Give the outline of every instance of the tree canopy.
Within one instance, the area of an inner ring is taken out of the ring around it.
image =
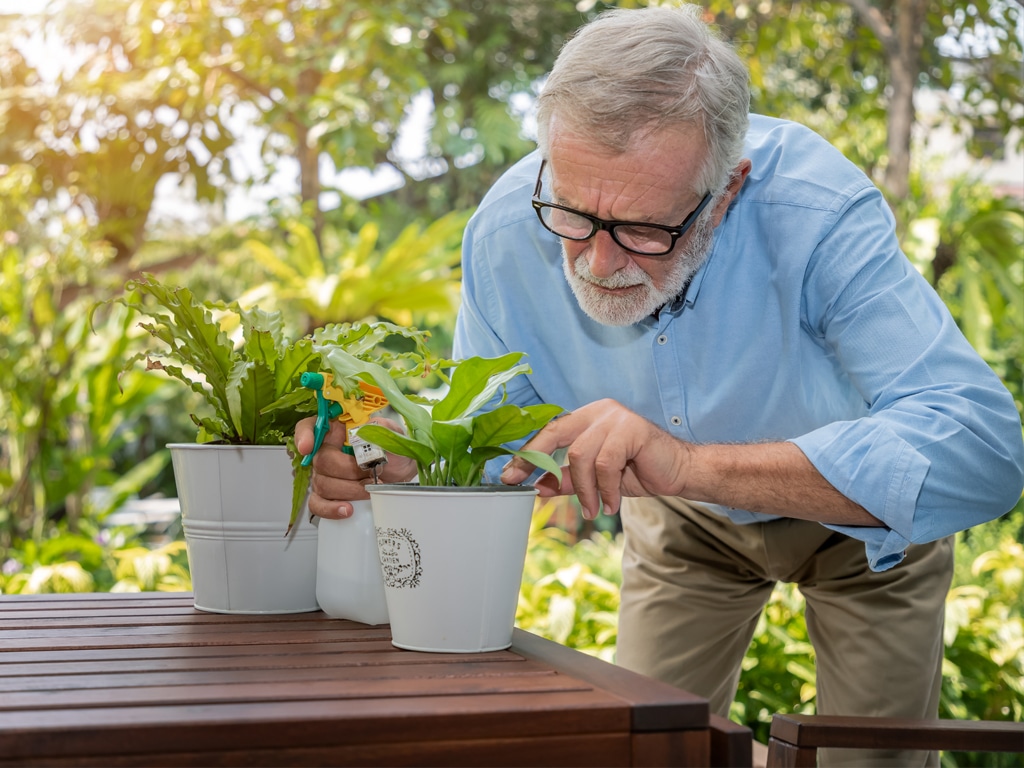
[[[533,146],[522,120],[566,36],[605,7],[645,4],[531,0],[177,0],[61,0],[38,14],[0,16],[0,165],[27,164],[32,170],[32,193],[57,209],[78,211],[115,250],[117,261],[126,265],[147,238],[147,223],[159,180],[169,177],[197,201],[222,201],[229,189],[267,182],[276,172],[295,167],[299,181],[296,200],[319,241],[324,225],[323,195],[337,170],[393,166],[405,183],[362,207],[403,220],[473,207],[496,176]],[[817,129],[878,180],[893,200],[904,199],[910,188],[916,89],[948,91],[951,125],[970,136],[983,127],[1004,134],[1020,120],[1022,97],[1022,14],[1019,2],[983,0],[969,4],[920,0],[706,1],[708,18],[718,24],[750,64],[755,110],[800,120]],[[411,164],[397,151],[403,124],[416,97],[431,102],[423,158]],[[258,136],[258,161],[245,157],[239,147]],[[45,43],[46,56],[30,55],[32,43]]]
[[[726,2],[711,0],[708,6],[728,37],[736,41],[750,66],[756,109],[809,123],[839,145],[854,161],[871,173],[893,199],[904,198],[910,190],[912,131],[917,121],[914,96],[922,88],[950,93],[954,98],[944,101],[945,116],[954,128],[972,138],[979,129],[992,129],[1005,136],[1020,121],[1024,92],[1022,85],[1022,11],[1019,3],[987,0],[965,4],[924,0],[812,0],[808,2]]]

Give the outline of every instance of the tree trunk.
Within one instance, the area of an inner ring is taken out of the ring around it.
[[[879,7],[865,0],[846,0],[883,46],[890,75],[887,129],[887,142],[888,158],[883,183],[890,201],[904,199],[909,192],[909,180],[911,153],[911,135],[915,119],[914,92],[923,44],[922,27],[925,17],[927,0],[890,0],[888,15]]]
[[[883,182],[892,200],[904,199],[909,193],[909,184],[912,130],[915,120],[914,92],[923,43],[921,31],[925,10],[925,0],[896,0],[894,8],[894,26],[891,42],[886,48],[891,79],[887,131],[888,162]]]
[[[949,242],[944,239],[940,239],[932,264],[932,276],[931,281],[933,286],[937,287],[942,277],[957,261],[957,250],[955,245]]]

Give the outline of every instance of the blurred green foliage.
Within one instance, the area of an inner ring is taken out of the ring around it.
[[[3,563],[0,572],[0,594],[27,594],[103,592],[187,591],[191,588],[185,543],[179,540],[172,540],[156,546],[150,545],[139,538],[138,532],[128,527],[108,529],[87,522],[80,533],[63,532],[49,538],[41,545],[30,541]]]
[[[592,536],[578,540],[563,528],[549,524],[558,508],[567,501],[539,503],[534,515],[517,614],[517,626],[612,662],[617,638],[622,545],[621,534],[615,535],[609,532],[595,532]]]
[[[292,323],[310,332],[328,323],[363,321],[368,318],[384,318],[398,324],[410,326],[420,319],[428,326],[447,325],[458,307],[458,278],[457,255],[469,211],[454,211],[425,226],[417,222],[407,225],[392,242],[382,243],[379,223],[367,221],[355,233],[329,226],[322,233],[323,249],[309,226],[297,220],[284,221],[282,233],[272,232],[247,240],[242,248],[257,263],[262,281],[238,298],[246,306],[257,304],[269,311],[278,306],[292,314]]]
[[[24,211],[31,206],[22,180],[28,171],[19,167],[0,179],[0,449],[0,554],[20,538],[42,542],[61,526],[73,534],[86,517],[111,511],[127,497],[155,479],[167,464],[167,455],[143,438],[143,432],[155,426],[173,431],[174,395],[159,385],[158,379],[139,373],[120,374],[125,361],[131,356],[135,337],[127,311],[116,308],[89,323],[92,296],[78,293],[91,272],[102,271],[110,250],[90,239],[84,226],[71,220],[55,235],[22,236]],[[93,490],[108,487],[101,509]]]

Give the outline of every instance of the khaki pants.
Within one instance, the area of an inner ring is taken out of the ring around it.
[[[817,710],[820,714],[937,718],[943,651],[944,604],[953,573],[953,538],[911,547],[904,562],[881,574],[869,570],[863,543],[812,522],[789,519],[740,526],[697,505],[673,498],[626,499],[622,511],[625,542],[617,663],[710,699],[712,711],[726,716],[738,685],[742,663],[759,617],[777,581],[796,583],[804,596],[807,629],[816,654]],[[820,751],[820,765],[937,765],[937,755],[921,752],[887,753],[853,750]]]

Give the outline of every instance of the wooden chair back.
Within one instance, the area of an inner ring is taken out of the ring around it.
[[[773,718],[770,734],[767,763],[767,768],[812,768],[817,765],[817,748],[849,748],[931,750],[975,752],[1004,752],[1024,754],[1024,723],[1004,721],[914,720],[867,717],[844,717],[817,715],[776,714]]]

